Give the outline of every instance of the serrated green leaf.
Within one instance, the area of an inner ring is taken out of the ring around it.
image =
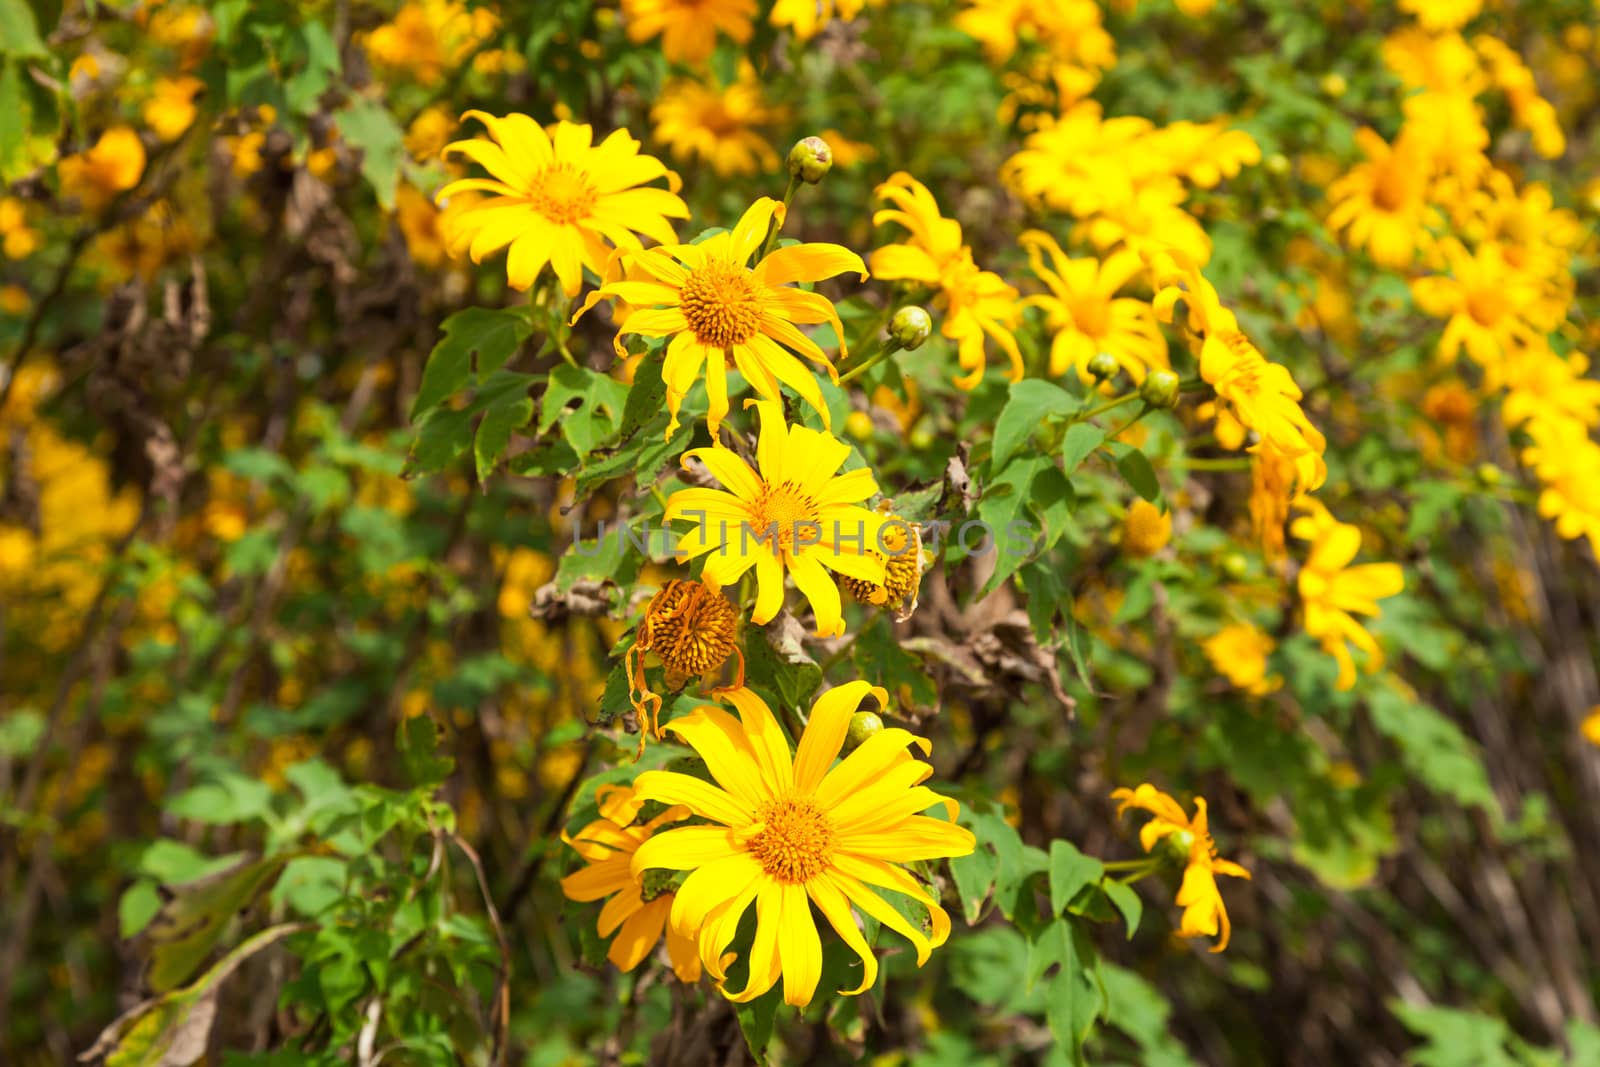
[[[469,308],[449,316],[442,325],[443,335],[430,354],[411,411],[411,418],[414,422],[467,386],[473,374],[482,382],[500,369],[530,336],[532,329],[524,314],[508,309]]]
[[[404,134],[390,110],[382,103],[357,97],[351,100],[339,114],[338,127],[343,140],[362,151],[361,172],[375,192],[381,206],[386,210],[393,210],[401,166],[405,157]]]
[[[474,459],[479,483],[486,482],[495,469],[509,444],[512,433],[530,423],[535,412],[532,398],[524,396],[504,399],[490,406],[485,412],[474,439]]]
[[[1050,382],[1040,379],[1023,379],[1010,384],[1008,399],[995,422],[990,472],[1000,472],[1049,417],[1069,414],[1077,408],[1077,402],[1069,393]]]

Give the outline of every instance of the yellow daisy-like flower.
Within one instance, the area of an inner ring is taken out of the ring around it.
[[[645,771],[634,784],[639,797],[684,807],[713,824],[663,831],[640,847],[632,863],[637,873],[656,868],[692,871],[677,892],[669,922],[680,935],[697,937],[702,965],[721,987],[733,956],[724,956],[748,907],[755,904],[757,919],[745,988],[724,995],[744,1003],[769,991],[782,977],[785,1002],[802,1007],[811,1001],[822,972],[822,949],[812,904],[862,961],[862,982],[842,995],[857,995],[876,984],[878,965],[851,912],[851,906],[912,942],[919,966],[949,937],[950,917],[935,899],[898,864],[971,854],[976,843],[971,832],[955,824],[957,803],[922,785],[933,769],[906,751],[913,743],[927,755],[931,743],[898,727],[880,730],[835,765],[855,710],[870,693],[885,708],[888,693],[859,680],[832,689],[816,701],[794,754],[770,709],[749,689],[727,693],[740,718],[706,706],[667,725],[703,758],[715,784],[675,772]],[[873,889],[888,889],[920,903],[930,914],[930,935],[924,935]],[[942,804],[949,821],[921,814]]]
[[[789,575],[813,607],[818,637],[844,634],[841,597],[831,572],[880,585],[885,582],[885,564],[877,552],[886,518],[859,505],[878,491],[869,468],[836,474],[851,449],[828,433],[786,424],[778,401],[753,402],[761,418],[756,458],[759,474],[734,452],[720,445],[691,450],[684,455],[702,462],[726,489],[693,488],[681,490],[669,497],[662,521],[693,520],[697,525],[678,542],[677,557],[681,563],[709,554],[701,577],[714,589],[733,583],[754,566],[758,591],[751,619],[758,624],[769,622],[783,605],[785,574]]]
[[[642,248],[638,233],[667,244],[677,239],[669,218],[689,218],[688,207],[676,193],[677,180],[657,158],[638,153],[639,143],[621,128],[594,146],[591,126],[561,121],[551,135],[530,117],[520,114],[497,117],[471,110],[462,117],[479,119],[494,138],[455,141],[442,154],[465,156],[487,169],[493,179],[471,178],[450,182],[435,194],[440,202],[464,190],[495,194],[450,221],[449,238],[453,256],[467,251],[474,263],[508,245],[507,272],[509,285],[521,291],[529,288],[548,263],[553,268],[568,298],[578,295],[585,266],[600,276],[613,247],[637,251]],[[666,176],[672,190],[644,185]]]
[[[1148,368],[1168,369],[1167,347],[1150,304],[1130,297],[1116,297],[1116,293],[1144,268],[1141,258],[1130,250],[1121,250],[1100,261],[1093,258],[1069,259],[1052,236],[1041,231],[1031,230],[1021,234],[1020,243],[1027,252],[1034,273],[1050,288],[1050,295],[1028,296],[1022,303],[1045,309],[1048,328],[1054,331],[1048,370],[1056,377],[1073,367],[1082,382],[1092,381],[1087,365],[1098,352],[1110,353],[1135,382],[1142,382]],[[1052,266],[1045,266],[1041,253],[1049,255]]]
[[[403,5],[393,19],[373,30],[366,38],[365,45],[369,57],[377,66],[408,70],[422,86],[438,84],[448,71],[459,65],[483,42],[493,35],[499,23],[498,15],[486,7],[471,9],[456,0],[422,0]]]
[[[865,280],[867,271],[859,256],[838,244],[808,243],[777,248],[750,267],[750,260],[761,248],[774,221],[781,227],[785,213],[781,204],[763,196],[747,210],[734,228],[693,246],[672,244],[625,257],[630,277],[606,283],[590,295],[573,318],[574,322],[600,299],[621,299],[633,308],[619,323],[616,346],[623,355],[622,334],[670,338],[662,370],[671,420],[666,435],[677,430],[679,405],[704,368],[709,405],[707,426],[714,439],[729,407],[726,370],[733,365],[764,399],[778,400],[781,381],[817,409],[826,427],[830,418],[816,378],[789,350],[796,351],[823,368],[836,383],[838,373],[824,351],[797,324],[831,323],[844,357],[843,329],[833,304],[823,295],[791,287],[794,282],[814,282],[852,271]]]
[[[1200,337],[1200,376],[1215,389],[1218,399],[1237,423],[1257,433],[1261,439],[1250,451],[1271,451],[1295,464],[1301,492],[1316,490],[1326,479],[1325,438],[1311,423],[1300,406],[1301,391],[1286,368],[1268,361],[1240,329],[1234,313],[1221,304],[1214,287],[1193,266],[1180,266],[1170,254],[1152,257],[1154,272],[1162,286],[1152,301],[1156,316],[1170,322],[1178,299],[1186,301],[1189,330]]]
[[[1427,239],[1426,226],[1434,214],[1426,199],[1430,177],[1427,154],[1417,139],[1403,135],[1391,146],[1372,130],[1363,128],[1354,137],[1368,159],[1334,182],[1327,191],[1332,208],[1326,221],[1330,230],[1342,232],[1347,245],[1364,248],[1378,265],[1398,270],[1408,268]]]
[[[1298,576],[1298,587],[1304,610],[1305,633],[1318,640],[1339,665],[1338,690],[1348,690],[1355,684],[1356,669],[1346,643],[1354,645],[1365,654],[1367,672],[1379,670],[1384,660],[1380,646],[1354,616],[1380,616],[1379,600],[1399,594],[1404,589],[1404,575],[1398,563],[1383,563],[1349,566],[1362,545],[1359,528],[1338,521],[1318,502],[1309,498],[1299,505],[1306,513],[1292,523],[1291,531],[1297,538],[1311,542],[1309,555]]]
[[[24,201],[14,197],[0,197],[0,253],[9,259],[23,259],[30,255],[38,248],[41,239],[39,233],[27,224]]]
[[[981,43],[987,58],[996,65],[1004,64],[1013,56],[1022,40],[1035,40],[1047,47],[1056,60],[1085,67],[1103,69],[1113,67],[1116,61],[1115,42],[1104,29],[1099,5],[1091,0],[1057,0],[1051,3],[1038,3],[1033,0],[967,0],[969,6],[955,16],[954,26]]]
[[[126,126],[118,126],[106,130],[91,148],[84,152],[62,158],[57,167],[64,195],[78,199],[89,211],[97,211],[121,193],[134,188],[142,177],[146,162],[146,152],[137,132]]]
[[[1592,744],[1600,748],[1600,705],[1595,705],[1590,711],[1588,715],[1583,721],[1580,728],[1583,737]]]
[[[777,170],[781,159],[757,128],[782,122],[787,110],[767,105],[760,81],[749,61],[741,61],[736,81],[723,88],[691,78],[678,78],[665,85],[650,112],[656,139],[668,145],[675,159],[686,164],[697,159],[708,163],[719,177],[750,175]]]
[[[1270,636],[1249,623],[1234,623],[1225,626],[1215,634],[1201,642],[1202,650],[1215,669],[1236,687],[1252,695],[1266,695],[1281,687],[1283,680],[1281,676],[1268,676],[1268,658],[1277,646]]]
[[[597,929],[602,939],[616,933],[606,957],[623,972],[631,971],[650,954],[665,933],[669,958],[677,978],[688,983],[698,982],[702,969],[693,939],[678,934],[667,925],[676,895],[649,875],[632,870],[637,849],[650,840],[661,826],[685,819],[691,812],[683,806],[672,807],[643,825],[632,825],[644,801],[629,787],[600,786],[595,793],[601,817],[589,823],[573,837],[563,832],[561,839],[587,861],[587,866],[560,880],[563,893],[574,901],[589,902],[609,897],[600,914]]]
[[[631,42],[640,43],[659,35],[663,54],[668,61],[696,66],[702,65],[712,56],[719,32],[742,47],[749,41],[752,31],[752,20],[757,12],[756,0],[621,0],[625,29]]]
[[[1600,496],[1594,489],[1600,485],[1600,444],[1589,437],[1583,424],[1576,419],[1555,417],[1532,420],[1525,427],[1535,443],[1522,453],[1523,462],[1534,470],[1541,484],[1538,508],[1540,516],[1553,522],[1558,536],[1570,540],[1586,537],[1596,555],[1600,557]]]
[[[1191,820],[1177,801],[1146,782],[1133,790],[1122,788],[1114,790],[1110,797],[1120,801],[1117,813],[1119,817],[1131,807],[1151,813],[1154,817],[1140,829],[1140,844],[1148,854],[1165,839],[1186,855],[1187,861],[1176,902],[1183,910],[1179,932],[1182,937],[1216,937],[1217,941],[1209,951],[1216,953],[1225,950],[1231,937],[1231,925],[1215,879],[1217,873],[1250,880],[1251,874],[1236,863],[1220,858],[1208,828],[1207,804],[1203,797],[1195,797],[1195,816]]]
[[[1519,349],[1544,345],[1546,334],[1560,322],[1564,308],[1536,279],[1509,266],[1499,245],[1487,244],[1472,253],[1452,237],[1440,245],[1450,275],[1420,278],[1412,282],[1412,293],[1421,309],[1431,315],[1449,319],[1437,345],[1440,357],[1454,360],[1463,348],[1480,365],[1494,372],[1500,361]]]
[[[959,389],[975,389],[985,371],[985,335],[995,340],[1010,359],[1010,380],[1019,380],[1023,374],[1022,359],[1013,332],[1021,323],[1021,305],[1017,291],[995,274],[976,267],[969,248],[963,245],[960,223],[941,216],[931,192],[906,172],[898,172],[877,187],[875,195],[896,205],[873,214],[874,226],[896,221],[912,234],[906,243],[887,245],[871,253],[871,272],[880,279],[916,281],[940,290],[935,302],[944,312],[941,334],[957,342],[959,366],[969,372],[954,379]]]

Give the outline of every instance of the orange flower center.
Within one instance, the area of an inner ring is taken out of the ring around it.
[[[569,163],[553,163],[534,176],[527,195],[534,210],[550,221],[560,225],[570,224],[590,216],[599,193],[586,173]]]
[[[734,648],[737,611],[725,597],[692,580],[672,580],[657,594],[647,607],[639,638],[641,647],[655,653],[667,668],[669,685],[676,685],[691,676],[708,674],[722,665]]]
[[[753,506],[754,536],[765,538],[771,530],[776,538],[776,547],[790,548],[798,530],[801,542],[816,543],[820,538],[821,531],[817,519],[819,507],[816,501],[793,482],[786,481],[778,484],[765,483]]]
[[[1404,208],[1412,198],[1412,178],[1404,171],[1404,165],[1410,157],[1403,159],[1397,154],[1384,164],[1376,165],[1372,198],[1375,206],[1386,212],[1395,213]]]
[[[757,832],[747,843],[748,850],[769,877],[786,884],[802,884],[828,869],[836,839],[835,829],[825,814],[810,797],[788,797],[767,802],[758,812]]]
[[[1466,307],[1472,318],[1479,324],[1486,327],[1495,325],[1507,309],[1507,300],[1498,289],[1486,288],[1477,288],[1469,291],[1466,296]]]
[[[690,328],[701,343],[724,350],[749,339],[758,330],[763,304],[762,287],[755,283],[751,270],[725,262],[709,261],[691,272],[681,289],[681,308]]]
[[[1094,293],[1087,293],[1076,296],[1068,305],[1075,328],[1080,332],[1090,337],[1097,338],[1104,336],[1108,331],[1111,312],[1109,301]]]

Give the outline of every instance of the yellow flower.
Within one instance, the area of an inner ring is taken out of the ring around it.
[[[573,318],[574,322],[600,299],[617,298],[634,308],[619,322],[616,348],[623,355],[622,334],[670,338],[662,368],[671,420],[666,435],[676,431],[681,402],[704,368],[709,405],[707,424],[713,439],[729,408],[726,369],[734,365],[762,398],[777,400],[781,395],[779,383],[787,384],[818,411],[826,427],[830,418],[815,376],[789,352],[790,348],[823,367],[836,383],[838,374],[824,352],[797,324],[831,323],[844,356],[843,329],[832,303],[823,295],[790,287],[794,282],[813,282],[851,271],[866,279],[867,271],[859,256],[837,244],[805,243],[776,249],[751,266],[747,263],[761,248],[774,221],[781,227],[784,216],[782,204],[763,196],[748,209],[734,228],[693,246],[672,244],[625,257],[633,277],[607,282],[591,294]]]
[[[645,654],[654,653],[666,668],[665,684],[671,689],[680,689],[692,675],[707,678],[716,673],[731,654],[738,658],[737,676],[728,688],[740,688],[744,683],[745,660],[736,642],[738,611],[723,595],[698,581],[673,579],[669,581],[650,599],[636,633],[634,643],[624,658],[631,702],[640,719],[640,737],[638,755],[642,756],[647,734],[662,738],[659,716],[663,700],[649,690],[645,676]]]
[[[1087,364],[1099,351],[1109,353],[1136,383],[1143,381],[1147,369],[1169,367],[1166,344],[1149,303],[1129,297],[1116,298],[1116,293],[1144,268],[1139,255],[1123,249],[1100,261],[1090,257],[1069,260],[1052,236],[1036,229],[1022,233],[1020,243],[1027,253],[1034,273],[1050,288],[1050,295],[1029,296],[1022,303],[1045,309],[1048,328],[1054,332],[1049,367],[1052,376],[1062,375],[1072,366],[1085,384],[1092,380]],[[1040,252],[1050,255],[1051,267],[1045,266]]]
[[[98,211],[119,194],[135,187],[142,176],[146,161],[145,149],[137,133],[128,126],[117,126],[106,130],[92,147],[85,152],[62,158],[57,166],[63,192],[66,196],[78,199],[88,211]]]
[[[0,285],[0,313],[16,316],[20,316],[27,312],[32,305],[32,300],[27,291],[20,286],[13,284]]]
[[[591,126],[558,122],[553,137],[526,115],[492,116],[478,110],[465,113],[486,125],[494,141],[480,138],[453,142],[443,152],[468,157],[490,172],[492,179],[471,178],[450,182],[435,197],[442,201],[461,191],[481,191],[495,194],[452,219],[448,232],[452,255],[467,251],[474,263],[508,245],[507,272],[510,286],[526,291],[549,263],[569,299],[580,291],[584,266],[599,276],[610,254],[607,244],[635,251],[643,248],[636,233],[666,244],[677,240],[669,218],[688,218],[688,208],[676,192],[643,185],[666,175],[675,189],[676,180],[659,160],[639,153],[639,143],[621,128],[593,146]]]
[[[438,158],[448,143],[449,139],[458,123],[451,113],[442,106],[433,106],[422,111],[412,122],[406,132],[404,142],[406,150],[414,159],[425,161]]]
[[[420,266],[431,269],[445,261],[447,254],[446,227],[440,223],[445,213],[409,182],[401,181],[396,188],[395,217],[412,259]],[[470,194],[461,194],[451,199],[448,209],[458,214],[471,204]]]
[[[985,335],[995,340],[1010,359],[1010,380],[1019,380],[1023,374],[1022,358],[1013,333],[1022,319],[1017,291],[992,272],[980,270],[974,262],[969,248],[963,245],[960,223],[941,216],[931,192],[907,173],[899,171],[877,187],[876,195],[897,207],[877,211],[873,217],[874,226],[895,221],[911,232],[908,243],[887,245],[871,253],[871,272],[880,279],[916,281],[939,290],[935,303],[944,310],[941,334],[958,343],[958,362],[967,373],[954,379],[959,388],[971,390],[981,381],[985,368]]]
[[[797,39],[805,41],[827,26],[833,19],[848,20],[855,18],[866,5],[868,0],[776,0],[769,15],[769,22],[776,27],[789,27]],[[881,5],[885,0],[869,0],[875,6]]]
[[[712,56],[719,31],[741,47],[749,41],[752,31],[752,20],[757,12],[756,0],[622,0],[622,13],[628,38],[637,44],[658,35],[662,37],[662,51],[667,61],[701,66]]]
[[[1270,451],[1295,463],[1300,492],[1310,492],[1326,480],[1326,466],[1322,457],[1327,441],[1305,415],[1298,402],[1303,394],[1286,368],[1268,361],[1239,328],[1235,315],[1221,304],[1214,287],[1192,266],[1179,267],[1173,256],[1163,255],[1151,259],[1161,286],[1152,303],[1158,318],[1170,322],[1177,299],[1186,300],[1189,330],[1203,337],[1200,347],[1200,376],[1215,389],[1219,401],[1240,425],[1256,432],[1261,440],[1250,451]],[[1188,288],[1177,288],[1180,281]]]
[[[1215,669],[1227,678],[1232,685],[1252,695],[1267,695],[1282,686],[1282,676],[1268,676],[1268,658],[1277,646],[1270,636],[1249,623],[1231,623],[1201,643],[1202,650]]]
[[[677,892],[669,922],[677,933],[697,938],[702,965],[722,988],[732,957],[724,954],[752,903],[757,917],[745,989],[724,994],[736,1002],[747,1002],[770,990],[782,976],[785,1002],[802,1007],[811,1001],[822,972],[822,950],[812,905],[862,961],[862,982],[841,995],[857,995],[875,986],[879,965],[853,917],[851,906],[912,942],[919,966],[948,938],[951,920],[938,901],[898,864],[971,854],[976,845],[972,833],[954,823],[957,803],[922,785],[933,769],[906,751],[914,743],[927,755],[931,743],[900,728],[887,728],[869,738],[835,766],[853,714],[869,694],[886,708],[887,692],[859,681],[835,687],[816,700],[795,754],[768,707],[747,688],[725,695],[739,712],[739,720],[716,707],[703,707],[667,725],[703,758],[715,784],[675,772],[647,771],[635,782],[636,796],[685,807],[712,824],[665,830],[641,846],[633,858],[634,871],[662,868],[691,872]],[[871,887],[886,888],[920,903],[929,912],[930,936],[909,922]],[[942,804],[950,821],[920,814]]]
[[[144,105],[143,118],[163,143],[173,141],[183,134],[194,121],[197,113],[195,98],[204,89],[204,83],[192,75],[181,75],[176,78],[157,78],[152,96]]]
[[[1569,259],[1584,241],[1585,229],[1574,212],[1555,208],[1551,189],[1540,183],[1529,183],[1519,191],[1508,174],[1493,170],[1469,203],[1470,216],[1462,230],[1478,243],[1495,242],[1505,263],[1515,270],[1538,278],[1563,299],[1572,282]]]
[[[833,166],[837,168],[851,168],[862,162],[869,162],[878,159],[878,150],[869,144],[852,140],[836,129],[828,128],[819,135],[828,145],[833,155]]]
[[[1272,449],[1256,449],[1252,461],[1252,487],[1248,505],[1253,532],[1267,560],[1281,559],[1285,554],[1285,527],[1288,521],[1291,505],[1303,497],[1308,490],[1302,482],[1302,465]]]
[[[20,260],[32,254],[41,242],[38,233],[27,225],[24,201],[15,197],[0,197],[0,251],[6,258]]]
[[[1091,0],[1056,0],[1050,3],[1038,3],[1033,0],[966,0],[969,6],[955,17],[955,26],[981,43],[988,59],[997,66],[1006,63],[1016,51],[1020,40],[1034,40],[1044,45],[1056,60],[1091,68],[1105,69],[1116,65],[1115,43],[1103,27],[1099,5]]]
[[[1404,100],[1405,123],[1402,137],[1413,141],[1427,159],[1433,173],[1454,175],[1467,187],[1475,185],[1490,163],[1484,155],[1489,140],[1480,109],[1472,97],[1458,92],[1430,92],[1412,94]]]
[[[1134,789],[1118,788],[1110,796],[1119,801],[1118,818],[1131,807],[1151,813],[1154,817],[1140,829],[1140,844],[1148,854],[1161,842],[1169,839],[1186,854],[1186,865],[1176,902],[1183,910],[1179,932],[1182,937],[1216,937],[1217,941],[1210,950],[1215,953],[1225,950],[1231,937],[1231,925],[1215,879],[1216,873],[1250,880],[1251,874],[1236,863],[1220,858],[1208,828],[1207,802],[1201,797],[1195,797],[1195,816],[1191,820],[1177,801],[1146,782]]]
[[[1346,642],[1353,644],[1365,654],[1367,672],[1381,669],[1384,655],[1376,642],[1354,615],[1380,616],[1379,600],[1399,594],[1404,588],[1404,575],[1398,563],[1384,563],[1349,566],[1362,545],[1360,531],[1354,526],[1338,522],[1319,502],[1307,499],[1298,506],[1308,513],[1296,519],[1290,528],[1295,537],[1311,542],[1308,558],[1299,573],[1298,588],[1303,607],[1305,631],[1338,661],[1339,671],[1336,688],[1347,691],[1355,684],[1356,670]]]
[[[1123,524],[1122,537],[1122,548],[1125,554],[1141,558],[1153,556],[1171,540],[1172,518],[1170,511],[1164,512],[1148,501],[1137,499],[1129,507]]]
[[[1593,745],[1600,747],[1600,705],[1596,705],[1590,709],[1589,713],[1582,723],[1580,729],[1583,737]]]
[[[1331,209],[1326,223],[1331,231],[1342,232],[1347,245],[1364,248],[1378,265],[1401,271],[1410,266],[1419,248],[1427,242],[1426,226],[1433,214],[1427,200],[1429,173],[1427,155],[1422,145],[1413,137],[1402,135],[1392,147],[1371,129],[1363,128],[1354,137],[1368,159],[1332,184],[1327,191]]]
[[[1438,92],[1457,92],[1474,97],[1482,90],[1484,81],[1477,58],[1472,49],[1458,33],[1432,34],[1413,25],[1398,30],[1385,39],[1381,47],[1381,54],[1385,63],[1407,89],[1422,89]]]
[[[920,531],[917,526],[890,514],[881,528],[879,540],[882,549],[872,548],[870,553],[884,562],[884,579],[882,583],[874,583],[847,576],[841,582],[855,599],[863,603],[895,609],[897,621],[904,621],[915,610],[924,561]],[[909,596],[911,602],[909,607],[902,606]]]
[[[434,85],[492,36],[498,26],[498,17],[487,7],[471,9],[456,0],[422,0],[406,3],[390,21],[374,29],[366,38],[365,49],[376,66],[408,70],[421,85]]]
[[[1474,361],[1493,372],[1502,359],[1518,349],[1544,344],[1545,335],[1559,323],[1564,308],[1550,299],[1538,281],[1508,266],[1500,246],[1488,243],[1472,253],[1453,237],[1441,242],[1441,252],[1451,275],[1414,279],[1411,287],[1418,306],[1428,314],[1449,319],[1437,345],[1440,357],[1454,360],[1463,348]]]
[[[1483,0],[1399,0],[1400,9],[1415,16],[1423,29],[1434,32],[1455,30],[1475,18],[1481,9]]]
[[[737,581],[754,566],[758,591],[751,619],[758,624],[769,622],[783,605],[785,574],[789,575],[814,609],[818,637],[838,636],[845,631],[840,593],[829,571],[881,585],[886,580],[883,559],[874,557],[886,519],[859,505],[878,490],[872,472],[864,467],[837,475],[851,448],[827,433],[786,424],[778,401],[752,401],[759,413],[760,429],[756,455],[759,474],[732,450],[719,445],[687,451],[685,458],[699,459],[728,491],[696,487],[675,492],[668,500],[662,521],[693,520],[696,527],[678,540],[677,557],[681,563],[710,553],[702,577],[713,590]]]
[[[719,177],[755,174],[778,169],[780,161],[776,152],[756,128],[783,120],[785,109],[769,107],[764,100],[761,85],[749,61],[741,61],[736,81],[723,89],[691,78],[674,79],[663,88],[658,101],[650,111],[656,139],[668,145],[675,159],[686,163],[698,159],[708,163]]]
[[[688,817],[689,808],[673,806],[643,825],[632,825],[643,802],[631,788],[603,785],[595,793],[601,816],[572,836],[563,833],[561,838],[587,861],[586,866],[561,880],[562,891],[570,900],[589,902],[609,897],[600,914],[597,929],[602,939],[616,933],[606,957],[623,972],[633,971],[656,946],[665,932],[669,959],[679,980],[689,983],[698,981],[702,968],[693,938],[682,936],[667,925],[677,894],[651,883],[655,880],[632,869],[636,854],[662,826]]]
[[[1600,423],[1600,382],[1586,376],[1590,363],[1585,355],[1574,352],[1563,358],[1542,345],[1512,355],[1502,363],[1497,374],[1488,384],[1503,386],[1507,391],[1502,406],[1502,419],[1507,426],[1514,427],[1533,420],[1570,419],[1589,429]]]
[[[1573,418],[1538,418],[1527,424],[1526,429],[1535,442],[1522,453],[1523,462],[1534,470],[1541,483],[1538,510],[1541,516],[1554,522],[1557,534],[1565,539],[1587,538],[1596,555],[1600,555],[1600,457],[1600,445],[1589,437],[1583,424]]]

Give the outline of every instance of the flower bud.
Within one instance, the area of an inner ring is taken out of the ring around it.
[[[913,350],[921,346],[932,333],[932,319],[925,310],[917,306],[906,306],[897,310],[891,320],[888,331],[891,338],[905,350]]]
[[[858,747],[884,729],[882,719],[875,713],[868,711],[858,711],[851,716],[847,731],[847,741],[851,748]]]
[[[1102,351],[1095,354],[1090,360],[1087,366],[1089,374],[1098,382],[1113,378],[1120,371],[1120,366],[1115,358],[1111,354]]]
[[[1140,388],[1140,395],[1144,402],[1154,408],[1170,409],[1176,406],[1180,392],[1180,380],[1176,374],[1167,370],[1153,370],[1146,377]]]
[[[1187,829],[1180,829],[1166,836],[1162,843],[1169,857],[1181,864],[1187,864],[1194,841],[1194,833]]]
[[[787,166],[790,174],[809,184],[818,184],[833,166],[833,154],[829,145],[820,137],[810,136],[795,143],[787,158]]]
[[[871,437],[873,432],[873,423],[870,415],[863,411],[853,411],[847,418],[845,425],[846,432],[853,438],[857,440],[865,440]]]
[[[1221,560],[1221,566],[1224,574],[1230,579],[1236,581],[1244,579],[1249,574],[1249,561],[1241,552],[1228,552]]]
[[[1483,463],[1478,466],[1475,472],[1476,478],[1480,485],[1486,488],[1492,488],[1500,484],[1503,478],[1503,473],[1500,468],[1491,463]]]
[[[1325,74],[1321,81],[1322,92],[1331,98],[1337,99],[1343,96],[1348,89],[1348,82],[1344,76],[1335,72]]]
[[[1282,153],[1275,152],[1269,155],[1264,162],[1267,171],[1275,176],[1282,177],[1287,175],[1292,171],[1291,163],[1287,156]]]

